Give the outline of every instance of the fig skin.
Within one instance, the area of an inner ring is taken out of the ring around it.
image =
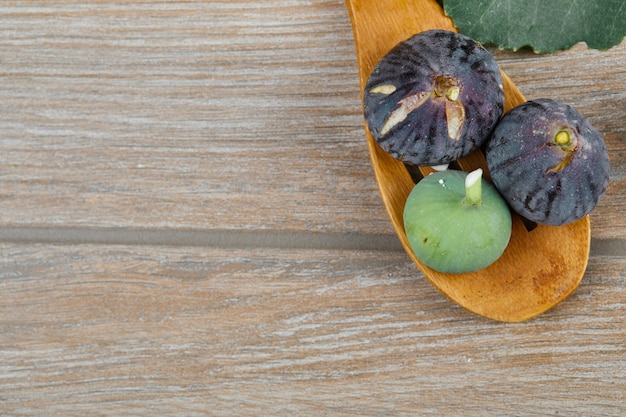
[[[485,154],[493,183],[514,211],[532,222],[557,226],[574,222],[591,212],[597,205],[607,188],[610,168],[608,152],[601,134],[578,112],[570,106],[551,99],[538,99],[523,104],[506,113],[496,127],[485,148]]]
[[[449,273],[462,273],[476,271],[487,267],[500,258],[507,246],[511,235],[512,222],[509,208],[496,189],[488,181],[481,177],[481,204],[466,204],[467,197],[466,180],[469,174],[461,171],[447,170],[430,174],[415,185],[406,201],[403,216],[405,232],[414,254],[426,265],[440,272]]]
[[[477,42],[466,36],[454,32],[442,30],[430,30],[418,34],[400,43],[381,59],[374,68],[366,84],[364,92],[364,115],[369,129],[376,142],[391,156],[409,165],[420,166],[445,164],[461,158],[483,145],[503,112],[504,100],[501,74],[493,56]]]

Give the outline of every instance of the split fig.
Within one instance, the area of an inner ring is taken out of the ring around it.
[[[445,164],[464,157],[485,142],[503,112],[504,98],[501,74],[493,56],[480,44],[468,37],[455,32],[442,30],[429,30],[418,34],[398,44],[379,61],[372,71],[364,90],[364,115],[370,132],[381,148],[393,157],[409,165],[421,166]]]
[[[534,222],[557,226],[573,222],[585,216],[595,208],[607,188],[610,168],[608,152],[601,134],[580,113],[570,106],[551,99],[537,99],[520,105],[506,113],[496,127],[485,148],[485,155],[493,182],[513,210],[525,218]]]

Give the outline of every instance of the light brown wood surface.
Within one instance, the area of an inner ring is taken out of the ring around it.
[[[626,42],[602,53],[580,46],[548,56],[494,51],[497,61],[528,99],[550,96],[573,105],[604,134],[611,156],[611,185],[592,217],[592,255],[582,283],[570,298],[532,321],[516,324],[499,323],[470,313],[444,298],[418,271],[397,242],[374,179],[364,138],[355,50],[349,18],[343,0],[299,0],[176,2],[136,1],[25,1],[0,3],[0,416],[94,415],[247,416],[579,415],[618,416],[626,414],[626,281],[626,165]]]

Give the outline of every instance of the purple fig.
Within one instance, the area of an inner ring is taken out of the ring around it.
[[[506,113],[496,127],[486,146],[485,153],[493,183],[514,211],[523,217],[534,222],[552,225],[561,225],[573,222],[583,217],[594,209],[605,192],[609,179],[609,158],[607,149],[601,134],[578,112],[570,106],[550,99],[540,99],[524,103]]]
[[[504,96],[500,71],[492,55],[478,43],[466,36],[454,32],[442,30],[431,30],[418,34],[399,44],[378,62],[367,81],[364,93],[364,113],[370,132],[378,144],[393,157],[410,165],[438,165],[448,163],[465,156],[485,142],[503,112]]]

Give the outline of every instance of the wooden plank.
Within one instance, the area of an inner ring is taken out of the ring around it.
[[[481,415],[625,415],[623,396],[626,386],[626,316],[624,312],[626,261],[623,257],[593,257],[582,284],[572,297],[538,318],[521,324],[504,324],[477,317],[450,303],[434,290],[401,252],[284,250],[224,250],[203,248],[0,244],[0,415],[185,415],[243,416],[262,415]]]
[[[0,87],[2,138],[0,145],[0,208],[3,224],[75,225],[233,229],[288,229],[298,231],[360,231],[392,233],[372,174],[364,138],[352,38],[343,3],[298,4],[283,1],[241,2],[101,2],[98,7],[88,7],[81,2],[67,2],[62,5],[16,6],[0,8],[0,25],[9,32],[3,38],[1,71],[4,81]]]
[[[97,8],[78,0],[59,3],[28,1],[0,7],[1,47],[0,124],[0,221],[7,226],[64,226],[199,229],[384,234],[393,233],[370,168],[363,132],[354,49],[347,13],[342,1],[297,2],[274,0],[261,2],[98,2]],[[594,238],[621,238],[625,231],[623,119],[625,115],[623,83],[626,43],[604,53],[588,52],[578,49],[549,56],[496,54],[509,74],[528,96],[549,95],[577,105],[605,134],[611,151],[613,183],[593,220]]]

